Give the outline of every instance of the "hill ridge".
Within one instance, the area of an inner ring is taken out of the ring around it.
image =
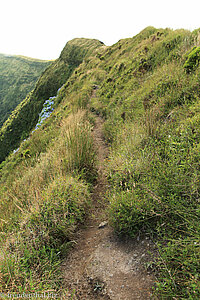
[[[33,91],[21,102],[1,129],[0,132],[0,162],[2,162],[11,151],[17,148],[22,140],[28,136],[31,130],[36,125],[43,103],[52,96],[55,96],[57,91],[67,80],[78,65],[82,62],[84,57],[91,54],[93,50],[101,46],[103,44],[97,40],[85,39],[75,39],[68,42],[61,53],[60,57],[51,64],[43,73],[39,79]]]
[[[84,268],[83,273],[92,275],[84,282],[79,271],[82,291],[87,295],[88,289],[93,298],[95,290],[100,298],[106,284],[115,293],[127,290],[127,300],[132,299],[132,295],[128,294],[129,289],[122,282],[130,282],[135,272],[137,277],[137,262],[146,269],[145,274],[153,274],[152,297],[160,299],[198,299],[200,250],[199,239],[199,222],[200,98],[200,44],[199,39],[200,29],[190,32],[186,30],[157,29],[152,27],[148,27],[133,38],[122,40],[110,47],[103,46],[100,42],[93,41],[84,49],[69,43],[63,55],[63,60],[58,60],[45,71],[45,76],[41,77],[34,92],[15,112],[14,121],[6,124],[0,149],[5,156],[6,143],[12,142],[19,128],[15,143],[29,132],[28,128],[23,132],[26,125],[33,128],[44,101],[63,82],[63,86],[54,102],[54,110],[41,126],[25,142],[20,145],[17,153],[9,155],[0,165],[0,233],[3,252],[0,258],[0,286],[3,291],[16,292],[19,287],[22,292],[52,290],[61,294],[65,292],[61,266],[68,255],[75,256],[72,247],[77,242],[75,248],[83,250],[92,265],[78,254]],[[108,158],[101,163],[104,158],[104,150],[101,158],[94,144],[99,145],[94,135],[95,122],[99,124],[101,146],[104,139],[109,148]],[[122,270],[119,285],[112,287],[112,279],[116,276],[115,268],[111,275],[108,269],[111,255],[116,263],[118,259]],[[81,246],[75,234],[97,215],[95,227],[83,230],[91,239]],[[133,259],[119,261],[120,246],[131,251],[126,256],[137,254]],[[68,275],[65,276],[67,288],[76,287],[77,298],[81,293],[75,280],[70,282]],[[101,183],[101,170],[108,183],[106,191]],[[101,220],[97,222],[102,206],[106,208]],[[66,78],[61,71],[71,64],[73,70],[69,68],[64,75],[70,75]],[[89,243],[98,251],[86,253],[86,249],[91,249]],[[125,278],[124,271],[129,272],[132,266],[131,277]],[[91,232],[98,232],[96,245]],[[149,246],[153,257],[146,256],[146,250]],[[115,238],[111,239],[110,226],[114,230]],[[79,262],[71,262],[75,272]],[[105,245],[99,243],[101,235]],[[112,299],[112,293],[108,290],[108,296]],[[100,221],[108,222],[99,225]],[[145,252],[140,252],[138,247]]]

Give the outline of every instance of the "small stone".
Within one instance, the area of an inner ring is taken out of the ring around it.
[[[106,221],[103,222],[99,224],[99,229],[103,228],[108,225],[108,222]]]

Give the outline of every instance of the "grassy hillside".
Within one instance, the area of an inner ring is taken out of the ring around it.
[[[51,63],[48,61],[44,61],[21,56],[10,56],[1,54],[0,57],[0,119],[0,128],[6,120],[10,114],[15,108],[26,96],[34,87],[38,79],[41,74],[47,67]]]
[[[82,62],[85,57],[90,56],[93,51],[94,50],[102,45],[102,43],[96,40],[82,39],[74,39],[66,44],[59,58],[50,65],[40,77],[35,88],[19,105],[12,113],[0,131],[0,162],[3,161],[8,154],[19,146],[21,140],[25,139],[36,124],[38,120],[40,111],[41,111],[43,104],[50,96],[55,96],[58,90],[66,81],[70,76],[75,68]]]
[[[199,144],[200,132],[200,29],[193,32],[182,30],[158,29],[148,27],[133,38],[121,40],[111,47],[97,47],[86,56],[81,64],[79,61],[65,78],[61,76],[62,71],[56,72],[53,67],[65,59],[74,62],[74,56],[70,57],[62,52],[60,59],[45,71],[47,83],[43,74],[32,95],[15,111],[15,115],[3,129],[3,143],[6,148],[6,136],[14,137],[9,132],[19,114],[27,115],[32,122],[29,128],[35,124],[36,118],[34,110],[28,111],[28,103],[38,103],[38,110],[42,108],[41,93],[46,98],[55,94],[58,87],[64,85],[55,100],[55,110],[42,126],[25,142],[21,144],[18,152],[9,156],[1,165],[0,206],[1,235],[3,240],[7,236],[7,245],[4,250],[4,259],[0,262],[1,290],[39,290],[59,287],[57,266],[66,253],[75,229],[84,219],[89,203],[90,188],[96,176],[96,157],[91,135],[94,120],[91,112],[101,115],[104,119],[104,135],[111,149],[107,164],[107,176],[110,183],[108,196],[110,222],[118,235],[127,235],[133,237],[147,231],[156,243],[159,255],[149,266],[154,270],[157,278],[154,291],[157,299],[196,299],[200,297],[198,268],[200,263],[199,222],[199,170],[200,148]],[[62,77],[51,93],[49,84]],[[21,129],[21,122],[16,126]]]

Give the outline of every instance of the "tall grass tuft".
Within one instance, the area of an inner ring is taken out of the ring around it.
[[[68,155],[68,166],[70,171],[77,170],[79,171],[77,172],[83,172],[88,180],[93,180],[95,177],[96,172],[95,165],[95,154],[92,136],[91,135],[91,126],[88,122],[83,123],[76,123],[72,126],[67,129],[66,144]]]

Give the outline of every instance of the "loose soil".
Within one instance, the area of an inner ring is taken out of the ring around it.
[[[144,299],[151,299],[152,287],[155,279],[151,273],[145,270],[144,265],[150,258],[149,251],[154,251],[154,245],[149,236],[139,236],[133,240],[118,238],[106,221],[108,220],[107,211],[108,204],[105,199],[105,195],[109,188],[105,173],[105,161],[108,155],[109,150],[103,138],[103,121],[100,117],[96,117],[96,123],[93,132],[93,136],[98,156],[98,178],[92,194],[92,207],[90,211],[85,225],[77,233],[75,239],[76,245],[71,251],[63,265],[64,279],[64,286],[68,293],[67,299],[93,300],[104,299],[127,300]]]

